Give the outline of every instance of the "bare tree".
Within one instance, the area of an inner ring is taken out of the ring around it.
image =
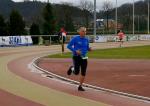
[[[108,0],[106,1],[104,1],[103,4],[103,9],[106,15],[107,22],[107,26],[106,27],[108,31],[108,21],[110,13],[113,8],[112,2]]]
[[[91,12],[93,12],[94,6],[92,2],[87,0],[80,0],[80,7],[83,13],[83,16],[85,20],[85,24],[87,28],[89,25],[89,17]]]

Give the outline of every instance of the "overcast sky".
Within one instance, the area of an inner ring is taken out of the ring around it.
[[[78,5],[80,2],[80,0],[49,0],[51,3],[56,3],[67,2],[72,3],[76,5]],[[132,3],[134,1],[141,1],[139,0],[118,0],[118,5],[124,4],[125,3],[129,3],[127,2]],[[100,9],[101,8],[104,1],[108,1],[106,0],[96,0],[97,2],[97,8]],[[115,6],[115,4],[116,0],[107,0],[110,1],[114,4],[112,5]],[[23,1],[25,0],[12,0],[18,2]],[[36,0],[39,1],[45,1],[46,3],[47,0]],[[92,2],[95,0],[89,0],[87,1],[92,1]]]

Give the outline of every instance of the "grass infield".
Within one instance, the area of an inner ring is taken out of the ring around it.
[[[137,47],[131,47],[119,48],[103,49],[97,50],[93,50],[93,51],[88,53],[88,57],[90,58],[105,59],[150,59],[150,46],[139,46]],[[65,54],[60,54],[50,55],[47,57],[52,58],[70,58],[72,57],[71,53],[63,53]]]

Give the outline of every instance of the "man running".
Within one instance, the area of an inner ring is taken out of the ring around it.
[[[78,89],[78,91],[85,91],[85,90],[82,86],[83,83],[86,75],[87,63],[88,63],[87,60],[88,59],[87,54],[88,51],[91,51],[91,48],[89,46],[89,40],[85,37],[86,35],[86,28],[84,27],[80,27],[78,31],[79,35],[75,36],[69,43],[67,47],[68,49],[72,51],[73,57],[73,65],[75,66],[71,66],[67,72],[68,75],[71,75],[73,72],[75,75],[79,75],[80,69],[81,69],[80,83]]]

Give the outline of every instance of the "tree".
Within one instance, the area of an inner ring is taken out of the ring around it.
[[[39,25],[38,25],[34,23],[33,22],[30,28],[30,35],[40,35],[40,32]],[[38,42],[39,38],[40,37],[34,36],[32,37],[33,43],[34,44],[38,44],[39,40]]]
[[[73,21],[71,16],[67,15],[66,16],[65,25],[65,29],[68,31],[74,31],[74,26]]]
[[[62,24],[64,23],[64,26],[60,26],[62,27],[66,27],[64,28],[68,31],[74,31],[74,26],[72,16],[71,10],[69,8],[70,5],[66,3],[64,3],[63,5],[62,3],[63,16],[62,15],[63,19]]]
[[[106,14],[107,24],[107,26],[106,27],[108,31],[108,25],[109,27],[108,22],[109,16],[111,11],[113,7],[111,2],[109,1],[104,1],[103,6],[104,13]]]
[[[82,11],[85,22],[85,26],[88,27],[89,25],[89,20],[90,12],[93,12],[94,8],[94,6],[92,2],[90,1],[85,0],[81,0],[80,3],[80,7]]]
[[[25,22],[23,21],[23,17],[20,15],[18,11],[14,10],[13,10],[10,15],[9,24],[9,31],[10,35],[20,35],[25,34]]]
[[[125,4],[118,8],[118,23],[122,23],[123,25],[123,30],[132,31],[132,26],[134,25],[130,24],[133,22],[133,12],[132,14],[133,10],[133,5],[129,3],[127,4]]]
[[[38,25],[34,23],[33,22],[30,28],[30,35],[40,35],[40,32],[39,25]]]
[[[49,3],[44,7],[43,14],[44,21],[43,28],[43,34],[47,35],[52,34],[54,34],[56,29],[56,23],[53,13],[52,9],[53,11],[53,9],[50,3]]]
[[[2,36],[7,35],[7,31],[6,24],[2,15],[0,15],[0,36]]]

